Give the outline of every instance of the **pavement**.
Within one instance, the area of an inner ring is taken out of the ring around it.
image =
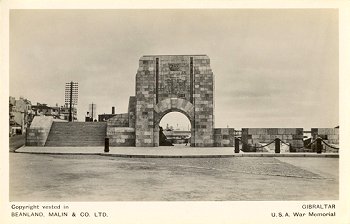
[[[246,157],[212,158],[128,158],[94,155],[50,154],[9,153],[9,160],[9,196],[11,201],[240,201],[333,200],[339,200],[339,158],[279,157]]]
[[[241,150],[239,154],[234,152],[234,147],[195,147],[197,148],[181,145],[176,146],[144,147],[109,147],[109,152],[104,152],[104,146],[94,147],[42,147],[24,146],[14,151],[17,153],[47,154],[57,154],[90,155],[113,156],[118,157],[163,158],[210,158],[239,157],[318,157],[322,158],[326,157],[331,158],[339,158],[339,153],[324,153],[320,154],[312,153],[279,153],[279,154],[268,152],[256,153],[245,153]]]

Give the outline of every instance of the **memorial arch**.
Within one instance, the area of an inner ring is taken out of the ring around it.
[[[175,111],[183,113],[190,121],[191,125],[191,146],[202,147],[206,147],[213,146],[214,142],[213,130],[214,126],[214,117],[213,113],[214,107],[214,99],[213,74],[210,65],[210,60],[208,56],[204,55],[152,55],[140,57],[139,66],[136,76],[136,85],[134,121],[135,129],[135,145],[139,147],[155,146],[159,146],[159,123],[162,117],[167,113]]]

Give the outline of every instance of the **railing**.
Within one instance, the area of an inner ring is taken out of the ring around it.
[[[317,137],[314,141],[310,142],[307,146],[297,147],[293,147],[291,143],[287,143],[278,138],[275,139],[269,143],[264,145],[259,146],[253,145],[254,151],[259,148],[263,148],[268,146],[272,144],[273,143],[275,143],[275,153],[280,153],[280,149],[281,143],[286,145],[289,146],[289,150],[291,153],[294,149],[298,149],[307,148],[312,145],[316,143],[316,152],[319,154],[321,154],[323,149],[322,144],[323,143],[327,146],[333,149],[340,149],[337,147],[331,146],[320,137]],[[239,146],[241,141],[243,145],[248,143],[244,143],[240,138],[235,138],[235,153],[239,153],[240,149]]]

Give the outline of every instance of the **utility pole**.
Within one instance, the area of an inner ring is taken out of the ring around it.
[[[73,88],[73,82],[70,82],[70,100],[69,115],[69,122],[72,122],[72,102]]]
[[[93,107],[94,105],[92,101],[92,123],[94,120],[93,121],[94,118],[94,114]]]
[[[69,114],[68,121],[70,122],[74,121],[74,105],[77,105],[78,101],[78,83],[76,82],[70,81],[72,82],[66,83],[65,90],[65,101],[66,105],[69,104]]]

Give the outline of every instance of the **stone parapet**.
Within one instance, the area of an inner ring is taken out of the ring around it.
[[[257,146],[264,145],[271,142],[277,138],[281,139],[284,142],[290,144],[295,148],[295,152],[304,152],[303,148],[299,148],[304,146],[303,139],[303,128],[242,128],[242,134],[243,150],[248,151],[252,150],[252,146]],[[274,149],[274,143],[269,146],[269,148]]]
[[[234,145],[234,128],[215,128],[214,131],[214,147],[233,147]]]
[[[126,127],[107,127],[107,137],[109,138],[109,142],[110,146],[135,146],[135,130],[134,128]]]
[[[312,128],[311,130],[312,140],[314,141],[317,137],[321,137],[324,141],[330,145],[334,146],[338,148],[339,144],[339,128]],[[339,151],[338,149],[334,149],[323,144],[323,152],[334,152],[338,153]],[[315,146],[313,146],[311,150],[316,151]]]
[[[129,127],[129,114],[127,113],[120,113],[122,114],[117,114],[113,117],[107,120],[107,125],[113,127]]]
[[[30,128],[27,129],[26,138],[26,146],[45,146],[46,141],[48,137],[53,121],[53,117],[39,116],[35,116],[31,124]]]

